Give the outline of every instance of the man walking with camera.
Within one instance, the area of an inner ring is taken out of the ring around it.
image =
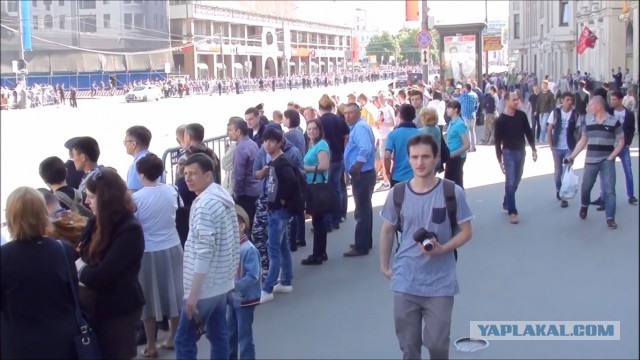
[[[427,348],[431,359],[448,359],[453,298],[459,291],[456,275],[456,262],[453,251],[469,241],[472,235],[471,221],[474,217],[466,200],[464,192],[459,186],[452,184],[455,196],[455,220],[450,222],[444,181],[436,177],[436,170],[438,145],[430,134],[421,134],[410,138],[407,145],[409,162],[413,171],[413,179],[395,185],[389,192],[384,206],[380,214],[383,219],[380,238],[380,268],[385,277],[391,280],[391,289],[394,293],[394,318],[396,334],[404,359],[420,359],[422,344]],[[391,270],[389,264],[394,234],[398,229],[402,229],[399,239],[399,244]],[[405,191],[400,206],[395,202],[394,193],[402,186]]]

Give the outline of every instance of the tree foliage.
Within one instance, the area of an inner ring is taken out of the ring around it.
[[[402,28],[397,35],[392,35],[387,32],[377,35],[372,36],[369,43],[366,47],[366,51],[367,55],[376,55],[378,64],[387,64],[390,56],[394,56],[397,61],[406,61],[410,64],[420,64],[421,60],[420,58],[423,49],[416,44],[416,36],[420,29],[418,28]],[[429,30],[433,38],[428,50],[431,61],[435,64],[439,64],[439,54],[438,50],[439,36],[438,32],[434,30]]]

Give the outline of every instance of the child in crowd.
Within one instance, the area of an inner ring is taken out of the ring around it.
[[[234,288],[229,297],[227,316],[230,344],[229,359],[255,359],[255,348],[252,327],[255,308],[260,303],[261,289],[261,269],[259,252],[249,239],[249,218],[244,209],[237,205],[235,207],[237,216],[240,240],[240,260]]]

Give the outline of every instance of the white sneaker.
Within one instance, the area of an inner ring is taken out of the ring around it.
[[[261,291],[261,294],[260,303],[264,303],[270,301],[274,299],[274,297],[273,293],[266,293],[265,291]]]
[[[273,290],[274,294],[275,292],[280,293],[291,293],[293,289],[292,285],[282,285],[278,283],[274,286]]]

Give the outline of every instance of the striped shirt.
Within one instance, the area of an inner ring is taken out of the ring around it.
[[[400,247],[394,257],[391,282],[391,290],[417,296],[454,296],[459,292],[454,255],[450,252],[431,257],[422,253],[417,244],[413,239],[413,235],[418,229],[423,228],[436,234],[439,242],[443,244],[449,241],[452,237],[450,222],[448,217],[443,190],[442,181],[427,193],[415,193],[408,182],[405,192],[401,211],[403,231],[401,235]],[[460,224],[472,220],[474,216],[467,202],[464,191],[456,184],[455,189],[457,206],[456,221]],[[396,225],[397,216],[393,202],[393,187],[389,192],[385,203],[380,213],[382,219]]]
[[[458,98],[458,100],[461,106],[461,110],[460,115],[465,119],[470,119],[475,118],[475,114],[477,110],[478,106],[478,98],[476,94],[470,91],[466,92],[465,90]]]
[[[620,123],[614,116],[607,114],[605,119],[602,123],[598,123],[594,115],[590,114],[585,118],[585,125],[582,130],[583,136],[587,136],[587,149],[585,163],[590,164],[596,164],[605,160],[610,156],[614,149],[617,141],[624,138],[622,127]]]
[[[195,199],[190,210],[189,231],[184,250],[183,270],[184,295],[185,299],[189,296],[191,289],[194,273],[204,273],[205,277],[200,290],[200,299],[209,298],[226,293],[234,288],[234,281],[237,271],[239,260],[239,245],[237,239],[239,232],[234,202],[229,193],[216,183],[213,183]]]

